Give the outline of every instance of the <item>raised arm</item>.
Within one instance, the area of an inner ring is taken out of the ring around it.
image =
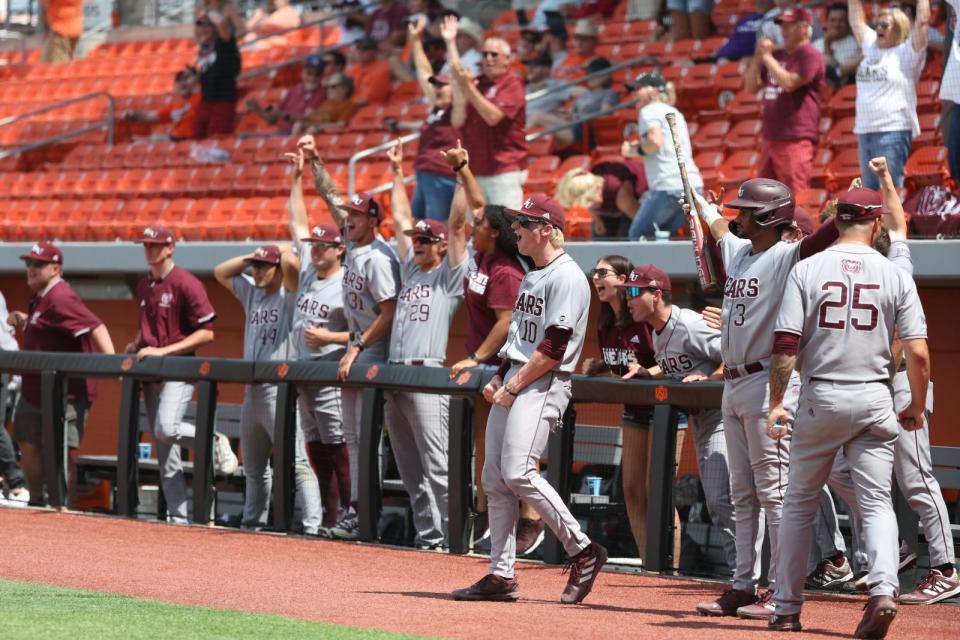
[[[451,83],[453,98],[451,112],[451,123],[453,127],[460,129],[465,125],[466,119],[466,114],[467,98],[462,87],[457,74],[453,72],[452,77],[453,82]],[[451,63],[451,70],[454,68]]]
[[[865,32],[869,27],[866,20],[865,12],[863,7],[862,0],[848,0],[848,17],[851,30],[857,42],[862,45],[863,36]],[[919,5],[917,9],[919,16]]]
[[[426,17],[421,15],[415,23],[408,25],[408,39],[411,45],[411,55],[416,73],[416,79],[422,91],[432,106],[436,103],[436,90],[428,80],[433,74],[433,69],[427,57],[423,47],[422,38],[427,22]]]
[[[344,200],[328,172],[318,153],[313,136],[305,135],[298,142],[298,149],[302,149],[305,160],[309,161],[314,178],[315,188],[318,193],[325,201],[336,225],[340,228],[344,227],[345,217],[343,210]]]
[[[296,292],[299,285],[299,273],[302,259],[310,260],[309,256],[300,257],[292,252],[287,252],[281,253],[281,268],[283,275],[283,286],[287,291]]]
[[[889,212],[885,217],[884,223],[890,234],[891,240],[906,240],[908,230],[904,210],[897,190],[888,169],[886,158],[881,156],[870,160],[868,164],[871,171],[879,178],[883,199],[883,208]]]
[[[916,15],[911,34],[913,49],[918,52],[925,50],[928,44],[928,34],[930,15],[930,0],[918,0],[916,7]]]
[[[229,41],[234,37],[235,26],[228,17],[216,10],[209,10],[207,15],[217,32],[217,35],[220,40]],[[244,28],[241,20],[239,28],[239,32],[235,35],[239,37],[243,34]]]
[[[215,267],[213,274],[218,283],[232,294],[235,293],[233,285],[233,278],[242,274],[247,265],[246,258],[252,257],[252,253],[247,255],[235,257],[222,262]]]
[[[284,156],[290,161],[294,168],[290,194],[288,202],[289,222],[292,242],[296,245],[300,243],[301,239],[309,235],[309,223],[303,193],[302,180],[304,159],[305,155],[304,151],[299,145],[297,151],[293,153],[288,153]]]
[[[391,196],[391,206],[393,223],[398,252],[402,260],[406,256],[411,244],[411,239],[405,235],[405,231],[413,229],[414,225],[411,207],[404,182],[402,144],[398,141],[394,146],[387,150],[387,154],[393,176],[393,186]]]
[[[486,199],[480,186],[470,168],[468,152],[463,148],[458,138],[456,147],[442,153],[451,167],[458,175],[458,183],[462,186],[467,204],[473,212],[486,206]]]

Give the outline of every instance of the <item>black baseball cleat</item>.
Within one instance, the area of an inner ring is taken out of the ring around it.
[[[802,626],[800,622],[800,614],[775,615],[775,614],[769,618],[768,627],[769,631],[784,632],[797,632],[802,631]]]
[[[488,574],[469,587],[452,591],[454,600],[463,601],[498,601],[509,602],[516,601],[519,597],[518,581],[514,578],[506,578],[493,574]]]

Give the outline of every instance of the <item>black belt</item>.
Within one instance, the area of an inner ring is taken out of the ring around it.
[[[859,384],[862,382],[850,382],[834,380],[818,377],[811,377],[809,380],[812,382],[839,383],[842,384]],[[876,383],[889,384],[890,380],[885,378],[883,379],[878,379],[863,381],[862,384],[872,383]]]
[[[410,359],[412,360],[393,361],[389,361],[389,364],[395,364],[411,366],[422,366],[426,361],[423,359]]]
[[[753,362],[734,369],[729,368],[725,366],[723,372],[724,379],[729,380],[733,380],[748,375],[760,372],[764,370],[764,365],[760,362]],[[743,373],[739,370],[742,369]]]

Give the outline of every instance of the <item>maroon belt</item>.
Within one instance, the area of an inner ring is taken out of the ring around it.
[[[729,380],[733,380],[748,375],[760,372],[764,370],[764,365],[760,362],[753,362],[734,369],[729,368],[725,366],[723,372],[724,379]]]

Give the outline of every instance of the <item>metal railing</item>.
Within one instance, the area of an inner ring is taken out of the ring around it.
[[[139,408],[142,381],[181,380],[197,383],[198,394],[193,476],[193,522],[209,523],[213,478],[212,452],[218,383],[265,383],[278,385],[273,465],[273,516],[277,526],[290,532],[293,524],[294,444],[297,384],[316,384],[363,389],[363,400],[358,487],[360,540],[376,541],[381,501],[379,446],[383,424],[383,392],[393,390],[451,395],[449,427],[449,540],[451,553],[467,553],[469,542],[469,520],[473,496],[472,451],[472,400],[480,394],[491,373],[472,369],[451,380],[448,369],[393,365],[354,365],[346,382],[338,381],[336,361],[261,362],[216,358],[171,357],[147,358],[139,362],[131,355],[73,354],[0,351],[0,372],[39,375],[41,379],[42,439],[46,482],[52,505],[63,505],[66,492],[63,424],[64,384],[67,377],[121,378],[121,390],[116,473],[117,513],[131,518],[137,515]],[[647,510],[647,568],[656,571],[671,569],[674,529],[672,489],[674,474],[678,408],[719,408],[723,391],[720,383],[685,384],[665,381],[631,381],[573,376],[571,405],[560,428],[550,434],[546,456],[550,465],[548,480],[564,501],[569,502],[575,424],[571,408],[577,403],[632,403],[655,406],[650,464],[651,479]],[[557,564],[563,560],[563,549],[551,533],[546,540],[544,561]]]
[[[0,32],[0,41],[18,42],[20,53],[20,60],[18,64],[20,66],[26,65],[28,53],[26,41],[24,34],[16,31],[10,31],[6,29],[2,29]]]
[[[283,29],[266,33],[253,39],[239,45],[241,49],[250,47],[258,43],[274,37],[280,36],[317,26],[320,26],[320,38],[321,46],[324,41],[324,31],[327,23],[346,16],[350,14],[350,11],[342,11],[340,12],[327,14],[314,19],[302,22],[297,26]]]
[[[33,110],[0,119],[0,127],[8,126],[17,122],[45,113],[59,109],[78,103],[101,98],[106,98],[108,106],[106,118],[99,121],[95,121],[77,129],[58,134],[42,140],[24,144],[10,149],[0,150],[0,159],[21,154],[27,151],[52,144],[93,131],[100,129],[106,129],[107,144],[113,145],[115,132],[115,99],[110,93],[99,91],[45,105]]]

